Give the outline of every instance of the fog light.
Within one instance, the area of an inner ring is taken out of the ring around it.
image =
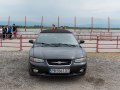
[[[38,69],[33,69],[33,72],[37,73],[38,71]]]
[[[83,72],[84,70],[85,69],[80,69],[80,72]]]

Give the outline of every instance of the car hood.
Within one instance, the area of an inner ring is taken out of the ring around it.
[[[78,47],[35,47],[31,49],[30,52],[30,56],[37,58],[44,59],[74,59],[79,58],[85,56],[84,50],[82,48]]]

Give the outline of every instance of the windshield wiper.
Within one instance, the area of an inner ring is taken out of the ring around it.
[[[72,47],[76,47],[77,45],[68,44],[60,43],[53,43],[50,45],[61,46],[67,46]]]
[[[44,43],[36,43],[37,47],[38,45],[43,46],[48,46],[52,44]]]
[[[50,44],[46,43],[35,43],[38,44],[47,45],[51,45]]]

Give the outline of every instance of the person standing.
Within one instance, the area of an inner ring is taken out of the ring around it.
[[[3,40],[4,40],[6,36],[6,32],[7,32],[4,26],[2,26],[2,32]]]
[[[6,25],[5,28],[6,33],[5,34],[5,38],[8,38],[8,25]]]
[[[61,26],[61,30],[65,30],[65,26]]]
[[[13,32],[14,38],[17,38],[17,26],[16,28],[15,24],[13,24]]]
[[[52,24],[51,30],[55,30],[55,26],[56,25]]]
[[[0,38],[2,38],[2,26],[0,26]]]
[[[8,28],[8,38],[11,39],[12,35],[12,27],[10,25]]]

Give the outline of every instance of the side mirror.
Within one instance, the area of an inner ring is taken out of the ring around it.
[[[28,40],[30,41],[28,42],[33,44],[35,42],[32,40]]]
[[[84,43],[85,41],[84,40],[80,40],[79,43],[80,44]]]

